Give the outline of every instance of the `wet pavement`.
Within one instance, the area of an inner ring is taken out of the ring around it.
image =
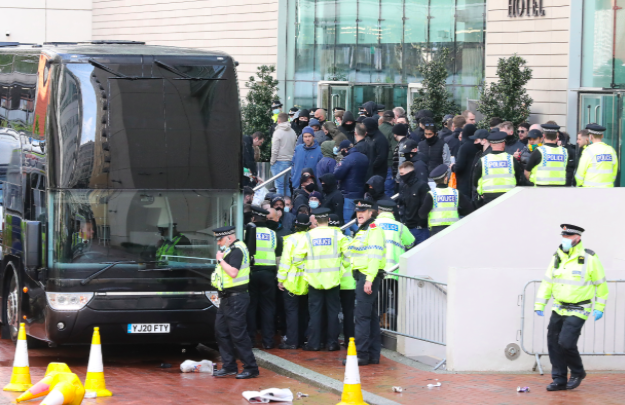
[[[551,381],[550,376],[535,374],[463,374],[437,373],[420,370],[382,357],[380,364],[359,367],[362,389],[402,404],[414,405],[417,400],[420,404],[437,405],[447,404],[504,405],[530,405],[613,405],[625,403],[625,373],[589,373],[581,386],[574,390],[557,392],[548,392],[544,389]],[[272,349],[267,352],[291,361],[329,377],[342,380],[344,375],[344,367],[341,362],[346,356],[346,350],[335,352],[308,352],[300,350],[284,350]],[[529,393],[517,393],[518,386],[531,388]],[[403,388],[403,393],[393,393],[392,386],[399,386]],[[435,384],[441,382],[441,387],[427,388],[427,384]]]
[[[243,405],[248,403],[241,395],[243,391],[273,388],[289,388],[293,393],[302,392],[311,396],[293,402],[299,405],[336,404],[340,400],[339,396],[261,368],[261,378],[246,380],[237,380],[233,377],[218,379],[206,374],[198,373],[180,373],[179,364],[187,359],[197,360],[206,359],[216,362],[218,358],[218,352],[186,348],[184,354],[179,346],[115,346],[103,345],[104,368],[107,387],[115,395],[109,398],[85,399],[82,404],[148,404],[152,405],[169,404],[229,404]],[[51,362],[65,362],[83,381],[86,374],[89,352],[89,346],[73,346],[71,347],[29,349],[29,357],[31,376],[33,384],[43,377],[46,367]],[[12,342],[0,339],[0,383],[4,386],[10,381],[15,347]],[[0,392],[0,405],[15,403],[14,399],[22,393]],[[24,404],[39,404],[40,400],[33,400]],[[160,368],[163,363],[170,364],[172,368]]]

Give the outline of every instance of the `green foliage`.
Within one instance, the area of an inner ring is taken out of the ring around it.
[[[532,77],[532,69],[526,67],[526,60],[516,55],[509,58],[500,58],[498,62],[497,71],[498,81],[490,84],[485,84],[482,88],[477,106],[477,110],[484,115],[484,119],[477,125],[481,128],[488,128],[488,124],[491,118],[498,117],[506,121],[512,122],[516,128],[520,124],[527,121],[530,114],[530,110],[533,100],[527,93],[525,87],[528,82]]]
[[[251,135],[255,132],[259,131],[266,135],[266,139],[261,148],[261,161],[266,162],[270,160],[271,146],[271,141],[267,136],[270,128],[273,123],[271,107],[272,101],[279,99],[276,94],[279,82],[271,76],[275,71],[275,66],[262,65],[257,68],[256,79],[251,75],[246,85],[249,90],[247,94],[244,106],[242,108],[243,130],[244,134]]]
[[[446,86],[446,82],[448,75],[446,65],[450,59],[448,48],[444,48],[436,58],[415,68],[423,77],[422,83],[423,87],[415,95],[411,109],[413,115],[418,111],[424,109],[431,111],[437,126],[441,126],[443,117],[447,114],[457,114],[459,111],[459,107],[453,100],[451,92],[449,92]]]

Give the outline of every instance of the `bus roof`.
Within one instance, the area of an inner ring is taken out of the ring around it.
[[[53,43],[41,45],[26,44],[13,46],[0,46],[0,53],[24,53],[31,54],[46,53],[54,62],[76,62],[84,57],[96,57],[141,55],[150,56],[178,56],[201,57],[220,57],[226,59],[232,59],[229,55],[223,52],[215,51],[208,51],[199,49],[174,47],[170,46],[148,45],[138,42],[126,42],[120,41],[116,43],[92,41],[94,42],[66,43]]]

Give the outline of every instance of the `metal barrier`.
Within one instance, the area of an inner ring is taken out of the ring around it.
[[[276,175],[266,180],[262,183],[253,188],[254,191],[256,191],[270,184],[277,179],[287,174],[291,171],[292,167],[289,167]]]
[[[404,275],[392,272],[400,266],[396,265],[387,272],[381,284],[378,300],[378,307],[381,319],[382,331],[439,345],[446,346],[447,284],[429,279]],[[445,358],[435,366],[435,370],[445,364]]]
[[[608,280],[609,296],[603,318],[595,322],[592,314],[582,329],[578,344],[580,354],[584,356],[625,356],[625,296],[619,297],[625,293],[625,280]],[[541,280],[533,280],[526,284],[522,295],[520,297],[521,317],[520,341],[522,350],[527,354],[535,356],[535,364],[532,370],[538,369],[541,375],[544,374],[540,361],[541,356],[548,355],[547,340],[547,332],[553,299],[549,301],[544,310],[545,316],[541,317],[534,314],[534,305]]]

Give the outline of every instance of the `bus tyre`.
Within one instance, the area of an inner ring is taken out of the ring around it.
[[[6,275],[4,287],[3,317],[2,319],[3,323],[2,338],[9,339],[15,342],[16,341],[19,328],[21,308],[21,290],[19,286],[19,281],[17,273],[11,263],[8,263],[6,267]]]

